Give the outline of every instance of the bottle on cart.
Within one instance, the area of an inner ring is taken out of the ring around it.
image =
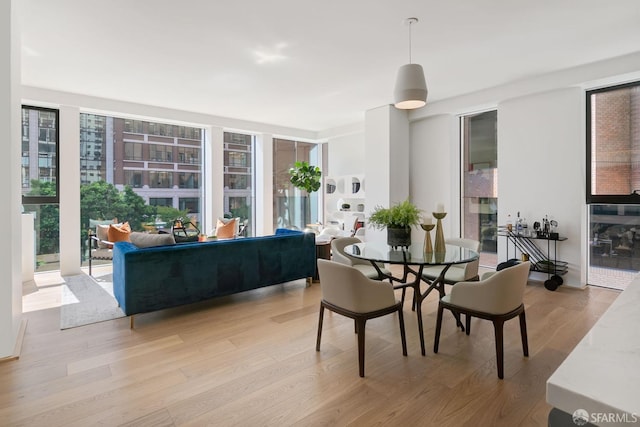
[[[506,226],[508,231],[511,232],[513,231],[513,224],[512,219],[510,214],[508,214],[507,217]]]
[[[516,235],[522,235],[522,224],[522,218],[520,217],[520,213],[518,210],[517,214],[516,225]]]
[[[530,236],[527,221],[526,223],[526,218],[523,218],[522,225],[522,232],[523,236],[528,237]]]

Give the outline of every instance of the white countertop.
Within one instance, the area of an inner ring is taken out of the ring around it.
[[[619,296],[547,381],[546,399],[548,403],[565,412],[571,414],[578,409],[586,410],[592,418],[590,422],[597,425],[613,426],[617,425],[624,426],[634,425],[633,420],[640,426],[640,277],[634,280]],[[626,417],[613,422],[604,422],[599,413],[614,414],[613,417]]]

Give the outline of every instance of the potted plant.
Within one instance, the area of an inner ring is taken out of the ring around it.
[[[389,209],[381,206],[376,206],[368,220],[370,226],[376,229],[387,229],[387,243],[394,248],[400,246],[408,247],[411,243],[411,227],[420,224],[422,210],[418,209],[415,205],[408,200],[392,205]]]
[[[321,187],[321,171],[319,167],[310,165],[308,162],[302,161],[295,161],[294,166],[289,169],[290,181],[291,184],[300,189],[305,190],[308,194],[305,205],[305,224],[310,222],[310,218],[306,218],[306,214],[310,216],[310,195]]]

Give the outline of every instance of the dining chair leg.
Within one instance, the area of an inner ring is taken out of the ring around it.
[[[434,353],[438,353],[439,343],[441,328],[443,313],[443,307],[440,302],[438,306],[437,318],[435,334],[434,341]]]
[[[465,324],[466,328],[465,332],[467,336],[470,335],[470,329],[471,319],[471,315],[467,313],[465,316],[466,316],[466,320]]]
[[[365,349],[365,330],[366,318],[358,318],[356,319],[358,326],[358,350],[359,376],[364,378]]]
[[[323,320],[324,310],[325,308],[321,301],[319,313],[318,329],[317,336],[316,351],[320,351],[321,336],[322,334]]]
[[[521,335],[523,352],[524,356],[529,357],[528,342],[526,323],[526,318],[524,309],[524,307],[522,311],[519,315]]]
[[[504,359],[503,336],[503,330],[504,320],[498,319],[494,319],[493,322],[495,334],[495,341],[496,355],[498,375],[500,379],[504,379]]]
[[[407,351],[406,338],[405,329],[404,318],[403,313],[402,306],[401,304],[398,310],[398,315],[400,328],[402,347],[404,357],[405,356],[407,356]]]

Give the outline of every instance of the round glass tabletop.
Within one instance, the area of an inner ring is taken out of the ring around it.
[[[444,253],[424,253],[422,242],[413,244],[406,248],[400,248],[394,249],[383,242],[366,242],[349,245],[344,248],[345,253],[357,258],[372,261],[393,264],[416,265],[445,265],[465,263],[473,261],[479,258],[479,254],[472,250],[460,246],[446,244]]]

